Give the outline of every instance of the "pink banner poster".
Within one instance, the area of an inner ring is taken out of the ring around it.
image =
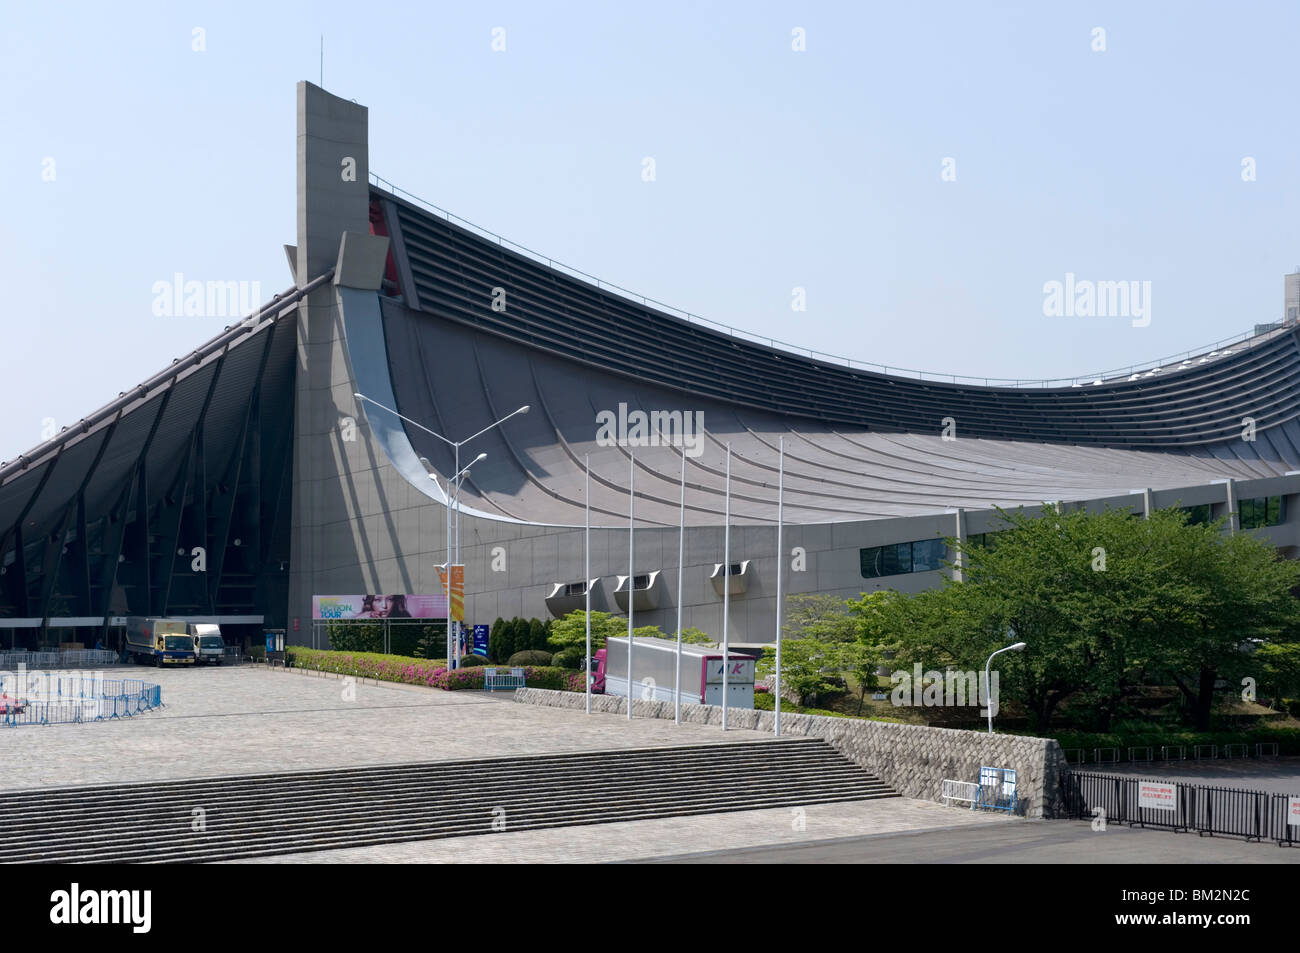
[[[317,620],[413,619],[445,619],[447,614],[447,596],[443,593],[430,595],[375,594],[371,595],[319,595],[313,597],[313,618]]]

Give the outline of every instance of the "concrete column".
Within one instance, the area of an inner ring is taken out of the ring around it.
[[[1224,481],[1226,485],[1226,498],[1229,511],[1229,526],[1231,534],[1235,534],[1240,528],[1240,520],[1237,501],[1237,493],[1234,479],[1229,478]]]
[[[954,515],[955,527],[955,537],[959,543],[964,543],[966,539],[966,522],[964,508],[957,508]],[[965,555],[958,548],[953,571],[953,580],[960,582],[964,580]]]
[[[359,429],[365,425],[347,389],[347,363],[334,287],[325,285],[299,304],[295,398],[291,570],[288,612],[290,643],[301,644],[310,637],[311,598],[317,591],[314,577],[325,548],[322,536],[328,500],[338,500],[346,448],[339,443],[340,418],[353,415]],[[296,278],[300,285],[335,267],[344,231],[369,233],[368,109],[302,81],[297,85],[297,215]],[[334,512],[331,521],[354,514]],[[294,619],[300,620],[298,632],[293,631]]]
[[[1131,495],[1141,494],[1143,498],[1142,503],[1142,510],[1144,519],[1149,519],[1151,515],[1153,503],[1153,493],[1152,488],[1148,488],[1129,490]]]

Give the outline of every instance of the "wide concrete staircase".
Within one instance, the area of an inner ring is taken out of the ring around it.
[[[895,792],[819,739],[796,739],[413,764],[0,793],[0,862],[206,862],[482,834],[893,797]]]

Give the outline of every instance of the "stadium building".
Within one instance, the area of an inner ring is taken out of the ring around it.
[[[784,443],[784,591],[851,595],[886,587],[912,591],[938,584],[950,554],[942,540],[997,530],[995,507],[1033,506],[1049,501],[1143,509],[1185,505],[1201,520],[1229,514],[1232,530],[1263,533],[1288,556],[1296,553],[1300,457],[1300,344],[1293,318],[1176,360],[1068,381],[987,381],[891,371],[758,340],[615,289],[433,209],[369,173],[366,108],[305,83],[298,85],[297,244],[288,249],[294,285],[254,314],[0,469],[0,646],[30,647],[103,638],[118,617],[143,614],[218,621],[237,634],[282,626],[293,643],[311,641],[314,597],[351,593],[438,594],[447,553],[447,478],[481,454],[460,488],[460,561],[466,565],[466,621],[561,614],[583,605],[590,585],[594,609],[624,613],[630,594],[638,623],[676,630],[681,473],[685,471],[682,621],[719,635],[725,584],[730,586],[729,636],[737,643],[771,642],[776,632],[778,446]],[[730,566],[724,565],[726,447],[730,446]],[[636,528],[629,594],[629,484],[634,479]],[[457,441],[487,429],[456,452],[423,427]],[[585,568],[584,523],[591,506],[590,574]]]

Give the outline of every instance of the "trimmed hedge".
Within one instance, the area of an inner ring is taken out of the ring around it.
[[[292,667],[400,683],[421,685],[448,690],[482,690],[484,686],[484,667],[478,666],[448,671],[443,660],[430,660],[373,653],[351,653],[295,647],[286,647],[286,659]],[[579,692],[586,691],[582,673],[555,667],[525,666],[525,681],[530,687]]]
[[[484,666],[490,664],[489,660],[483,656],[474,654],[470,654],[461,658],[460,663],[460,667],[469,667]]]
[[[554,667],[524,666],[525,681],[528,687],[575,692],[585,691],[582,674]],[[481,667],[455,670],[450,672],[442,671],[432,686],[450,690],[483,690],[485,685],[485,670]]]
[[[518,651],[510,656],[507,664],[511,666],[550,666],[553,662],[553,655],[545,650],[529,649],[530,650]]]
[[[374,653],[321,650],[298,647],[286,647],[286,660],[292,667],[409,684],[433,685],[436,673],[445,670],[445,661],[441,659],[421,659],[412,657]]]
[[[568,669],[581,669],[582,665],[583,652],[576,648],[565,648],[558,652],[552,657],[551,665]]]

